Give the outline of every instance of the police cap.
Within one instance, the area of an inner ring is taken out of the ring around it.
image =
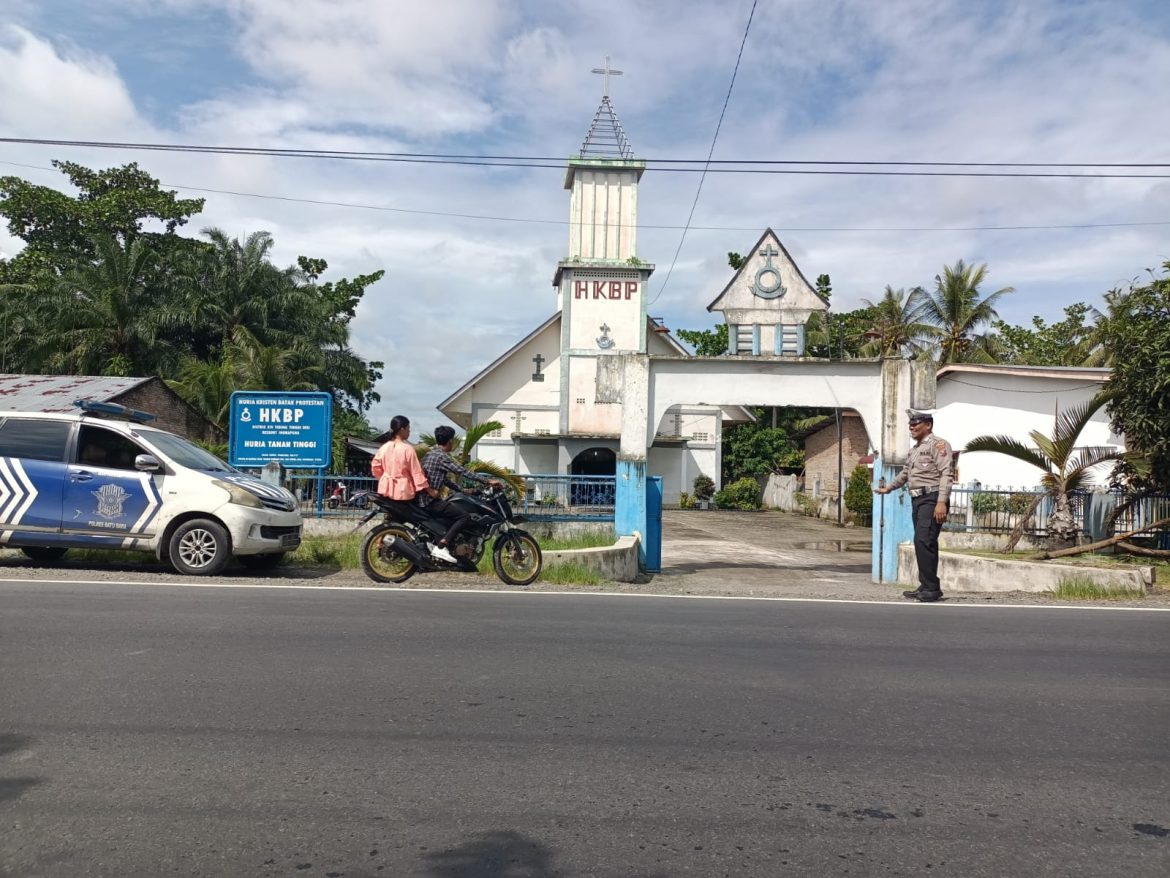
[[[919,409],[909,408],[906,410],[909,421],[909,424],[912,425],[923,422],[929,422],[933,423],[934,417],[934,410],[926,409]]]

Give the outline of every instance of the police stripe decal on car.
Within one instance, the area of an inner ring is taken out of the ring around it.
[[[39,492],[27,475],[19,460],[12,458],[0,458],[0,524],[17,525],[37,497]]]
[[[157,513],[162,502],[161,497],[155,485],[152,476],[146,473],[140,473],[139,478],[147,502],[147,506],[138,520],[130,529],[130,533],[138,534],[144,532]]]

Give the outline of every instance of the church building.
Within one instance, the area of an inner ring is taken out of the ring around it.
[[[636,158],[608,96],[608,61],[605,93],[579,153],[568,160],[563,186],[569,193],[568,251],[552,273],[557,305],[553,315],[438,405],[438,410],[463,428],[493,420],[505,425],[478,443],[476,455],[522,474],[614,475],[619,445],[622,413],[620,353],[645,353],[656,358],[689,358],[690,353],[648,314],[646,295],[654,266],[637,256],[638,185],[647,163]],[[804,278],[771,230],[767,230],[708,310],[722,312],[729,325],[729,356],[804,356],[804,326],[810,314],[828,306]],[[663,502],[675,503],[701,473],[720,483],[722,433],[729,424],[753,419],[742,406],[697,405],[669,409],[657,427],[647,460],[647,474],[663,477]]]

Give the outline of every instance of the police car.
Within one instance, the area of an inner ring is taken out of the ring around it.
[[[113,404],[79,400],[77,413],[0,412],[0,545],[19,548],[34,561],[58,560],[70,548],[108,548],[152,551],[181,574],[210,576],[223,570],[233,555],[249,567],[274,567],[284,553],[300,545],[302,520],[294,496],[287,491],[240,472],[184,438],[145,424],[154,416]]]

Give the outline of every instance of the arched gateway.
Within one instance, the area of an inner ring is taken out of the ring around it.
[[[909,453],[910,439],[905,423],[904,409],[911,407],[934,407],[936,381],[928,363],[900,359],[831,361],[800,359],[682,358],[621,354],[620,368],[609,370],[613,386],[598,389],[622,400],[621,442],[616,467],[616,530],[621,536],[647,533],[646,483],[648,450],[653,441],[655,427],[671,407],[689,405],[736,405],[748,400],[754,405],[835,407],[856,410],[879,452],[874,468],[875,478],[892,478]],[[891,514],[875,517],[872,570],[874,581],[896,580],[896,546],[913,537],[909,511],[890,509]]]

